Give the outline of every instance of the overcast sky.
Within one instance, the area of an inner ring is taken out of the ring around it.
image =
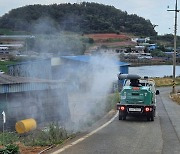
[[[159,34],[165,34],[174,33],[174,12],[171,12],[167,11],[169,5],[169,9],[174,9],[175,7],[175,0],[89,0],[85,2],[93,2],[114,6],[114,7],[123,11],[127,11],[128,14],[138,14],[136,15],[146,18],[144,19],[149,19],[152,23],[158,25],[155,29],[158,33]],[[81,2],[84,0],[0,0],[0,16],[4,15],[4,14],[9,12],[12,9],[27,5],[38,4],[47,4],[45,5],[51,4],[58,3],[56,4],[65,3],[72,3]],[[180,13],[178,13],[178,28],[177,32],[179,36],[180,34]],[[178,9],[180,9],[180,0],[178,0],[178,5]]]

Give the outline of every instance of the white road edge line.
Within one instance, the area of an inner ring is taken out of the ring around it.
[[[92,135],[99,131],[108,125],[118,116],[118,111],[115,116],[109,121],[98,128],[86,135],[75,141],[68,145],[67,145],[60,149],[52,153],[53,154],[58,154],[71,147],[81,142]]]

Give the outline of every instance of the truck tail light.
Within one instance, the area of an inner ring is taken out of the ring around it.
[[[121,111],[124,111],[125,109],[124,105],[123,107],[122,105],[120,108]]]
[[[149,112],[150,110],[149,106],[148,108],[147,106],[145,109],[146,112]]]
[[[153,108],[151,107],[145,107],[145,111],[148,112],[154,111],[153,110]]]
[[[118,110],[124,111],[125,110],[125,106],[122,106],[118,105],[117,107],[117,111]]]

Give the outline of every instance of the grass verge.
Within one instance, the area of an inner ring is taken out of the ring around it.
[[[109,95],[107,99],[106,111],[108,112],[109,111],[112,109],[115,109],[116,111],[116,105],[120,100],[120,94],[118,91],[114,93]]]
[[[67,131],[63,128],[62,128],[56,123],[52,123],[44,130],[42,130],[38,129],[26,134],[20,135],[16,133],[8,132],[0,133],[0,154],[3,153],[7,153],[7,151],[11,151],[7,154],[14,154],[20,152],[27,153],[31,150],[37,149],[40,152],[44,146],[46,148],[47,146],[60,144],[62,143],[69,138],[72,138],[72,134],[68,135]],[[41,147],[43,147],[42,148],[38,148]],[[16,151],[18,152],[13,152]],[[38,153],[37,151],[35,152]]]
[[[170,86],[174,85],[173,84],[173,79],[170,77],[165,77],[163,78],[153,78],[155,82],[157,87]],[[180,77],[177,77],[175,81],[176,85],[180,85]]]
[[[1,70],[7,73],[8,71],[8,67],[6,66],[11,65],[17,63],[16,61],[0,61],[0,70]]]
[[[173,84],[173,79],[170,77],[165,77],[163,78],[153,78],[155,81],[157,87],[159,87],[172,86]],[[178,90],[176,94],[171,94],[171,96],[172,100],[176,102],[176,103],[180,105],[180,90],[179,92]],[[175,80],[176,85],[180,85],[180,77],[177,77]]]

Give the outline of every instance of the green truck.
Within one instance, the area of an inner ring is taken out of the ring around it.
[[[144,116],[146,117],[148,121],[154,121],[154,118],[156,114],[156,95],[160,94],[159,93],[159,91],[155,89],[155,84],[154,80],[148,78],[147,76],[142,78],[138,75],[128,74],[120,74],[119,73],[118,78],[120,81],[124,81],[122,89],[120,93],[120,101],[117,105],[117,109],[119,112],[119,120],[126,120],[126,117],[129,115],[135,116],[137,115]]]

